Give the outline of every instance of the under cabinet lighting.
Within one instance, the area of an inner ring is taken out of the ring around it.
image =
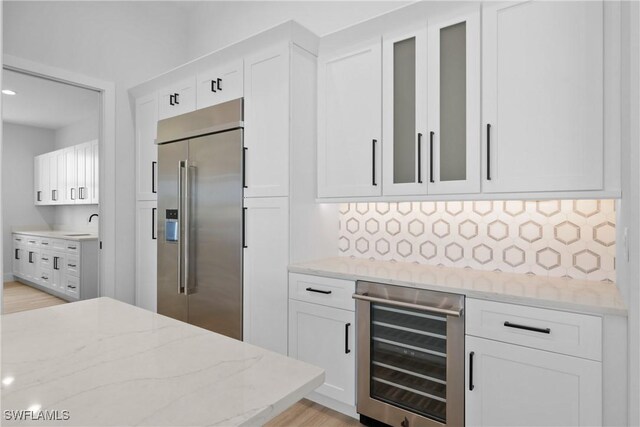
[[[12,95],[10,96],[16,95],[16,92],[12,90],[8,89],[1,90],[2,94],[8,95]]]

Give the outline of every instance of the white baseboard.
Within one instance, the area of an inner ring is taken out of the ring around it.
[[[348,405],[344,403],[327,397],[316,392],[311,392],[306,398],[314,402],[351,417],[359,420],[359,416],[356,410],[355,406]]]
[[[4,273],[3,278],[3,282],[15,281],[15,279],[12,273]]]

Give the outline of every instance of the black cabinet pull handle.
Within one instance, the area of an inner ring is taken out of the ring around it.
[[[222,91],[221,82],[221,78],[218,78],[216,79],[217,83],[217,89],[221,91]]]
[[[418,139],[417,150],[418,162],[417,181],[420,185],[422,182],[422,154],[421,156],[422,150],[422,138],[423,134],[422,133],[418,133]]]
[[[216,87],[216,83],[218,82],[214,79],[212,79],[211,82],[211,92],[215,93],[217,92]]]
[[[469,391],[473,391],[475,387],[473,383],[473,368],[474,354],[475,354],[473,351],[469,353]]]
[[[242,182],[243,188],[248,188],[247,184],[246,183],[246,160],[248,149],[247,147],[243,147],[242,167]]]
[[[157,239],[155,226],[156,220],[156,214],[157,208],[153,207],[155,208],[152,208],[152,222],[151,227],[152,231],[151,236],[152,236],[152,240],[156,240]]]
[[[31,263],[33,263],[33,258],[32,260],[33,252],[30,251],[29,254],[28,262]]]
[[[487,136],[486,134],[487,140],[487,180],[491,180],[491,128],[491,124],[487,124]]]
[[[433,156],[434,150],[434,138],[435,132],[431,131],[430,134],[430,182],[433,183],[435,182],[434,177],[434,154]]]
[[[349,354],[351,351],[349,347],[349,328],[351,324],[350,323],[346,323],[348,324],[345,324],[345,354]]]
[[[169,103],[172,107],[174,104],[174,96],[175,95],[171,94],[169,96]]]
[[[20,259],[19,254],[19,250],[17,247],[15,250],[15,254],[14,256],[16,260],[19,260]]]
[[[41,198],[41,191],[37,191],[37,201],[42,201]]]
[[[152,185],[152,193],[157,193],[156,180],[156,173],[157,161],[152,161]]]
[[[243,206],[242,219],[242,247],[244,248],[248,248],[248,246],[246,243],[246,213],[248,208],[244,207]]]
[[[332,293],[332,291],[330,290],[328,291],[316,289],[309,287],[308,288],[307,286],[306,291],[318,293],[322,294],[326,294],[327,295]]]
[[[179,105],[179,95],[180,94],[176,93],[174,95],[174,101],[175,105]]]
[[[68,264],[68,267],[75,268],[76,266],[76,264]]]
[[[58,263],[59,257],[55,256],[54,255],[53,266],[54,270],[59,270],[58,265]]]
[[[373,186],[377,186],[376,177],[376,149],[377,139],[373,139],[372,142],[372,184]]]
[[[550,334],[550,328],[541,328],[524,325],[517,324],[509,322],[510,321],[505,321],[503,326],[512,328],[525,330],[542,333],[546,334]]]
[[[76,286],[68,285],[68,288],[72,289],[76,289]]]

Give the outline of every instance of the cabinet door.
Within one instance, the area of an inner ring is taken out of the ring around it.
[[[474,337],[466,336],[467,365],[466,404],[466,426],[585,426],[602,425],[602,364],[598,362]]]
[[[146,201],[137,203],[136,222],[136,306],[156,312],[157,308],[157,211],[157,202],[153,201]]]
[[[50,182],[50,156],[48,153],[35,157],[34,163],[34,175],[35,197],[35,205],[51,205]]]
[[[158,102],[158,119],[160,120],[194,111],[196,107],[196,86],[195,78],[190,78],[159,91]]]
[[[48,176],[49,184],[49,196],[51,201],[50,204],[55,205],[60,204],[61,200],[60,198],[58,168],[58,160],[57,162],[58,153],[54,151],[55,152],[48,153],[49,161],[49,178]]]
[[[245,59],[245,137],[244,141],[245,153],[245,197],[260,197],[287,196],[289,192],[289,45],[282,45],[278,47],[263,51]]]
[[[594,190],[603,189],[603,5],[600,1],[580,2],[535,2],[488,4],[483,6],[482,41],[483,45],[482,100],[483,127],[483,192],[512,192]]]
[[[87,204],[87,200],[85,197],[86,190],[88,182],[87,151],[86,143],[75,146],[76,156],[76,189],[77,197],[75,203],[78,204]]]
[[[36,283],[40,283],[40,280],[38,276],[39,268],[39,252],[35,251],[31,248],[27,248],[26,255],[27,255],[25,267],[24,274],[27,279],[32,281]]]
[[[22,276],[23,259],[25,255],[25,251],[23,246],[14,244],[13,246],[12,269],[12,274],[15,276]]]
[[[41,205],[42,203],[43,191],[41,187],[41,182],[40,177],[42,173],[41,169],[42,163],[42,156],[34,156],[34,175],[33,179],[34,193],[34,205]]]
[[[383,99],[385,100],[383,108],[383,184],[383,194],[388,195],[409,195],[426,194],[429,171],[427,167],[428,155],[424,139],[427,133],[427,29],[423,29],[395,36],[384,36],[383,41]]]
[[[64,273],[66,264],[66,254],[56,252],[52,254],[52,277],[50,281],[51,286],[55,289],[62,293],[66,293],[65,282],[66,277]]]
[[[198,74],[197,79],[197,108],[199,109],[211,106],[235,99],[243,97],[243,60],[237,60],[208,71]]]
[[[65,167],[66,174],[65,181],[65,185],[63,199],[63,204],[75,204],[78,198],[77,189],[77,159],[75,147],[71,147],[64,149]]]
[[[355,353],[354,349],[355,319],[354,312],[290,299],[289,304],[289,356],[296,359],[318,366],[325,370],[325,382],[314,391],[351,406],[355,405]]]
[[[254,198],[245,200],[244,221],[245,228],[244,241],[244,291],[243,295],[244,305],[243,321],[244,341],[287,355],[287,318],[288,278],[287,267],[289,259],[288,220],[288,198]]]
[[[157,171],[158,149],[155,143],[157,136],[158,106],[156,93],[136,100],[135,130],[137,163],[136,177],[137,185],[137,200],[157,200]]]
[[[318,197],[342,197],[375,196],[381,195],[381,106],[382,84],[381,40],[377,39],[362,46],[332,55],[319,58],[318,87]]]
[[[429,194],[477,193],[480,191],[480,41],[480,11],[477,7],[473,12],[450,19],[429,22],[428,38],[429,42],[428,80],[429,108],[429,132],[425,136],[425,145],[431,154],[430,159]]]

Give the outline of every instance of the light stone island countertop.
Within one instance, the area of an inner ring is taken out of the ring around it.
[[[382,261],[344,257],[335,257],[313,261],[293,264],[289,266],[289,272],[352,280],[360,280],[462,294],[474,298],[591,314],[603,315],[608,314],[627,316],[627,310],[615,283],[600,282],[477,270],[434,266],[402,262]]]
[[[3,425],[146,426],[167,426],[262,425],[323,383],[324,371],[317,367],[148,311],[108,298],[89,300],[2,316],[2,410],[18,410],[40,405],[42,411],[69,411],[69,421],[17,423],[3,419]]]
[[[79,241],[94,240],[98,240],[98,235],[95,233],[87,231],[77,231],[45,230],[13,230],[12,232],[16,234],[21,234],[49,238],[69,240]]]

